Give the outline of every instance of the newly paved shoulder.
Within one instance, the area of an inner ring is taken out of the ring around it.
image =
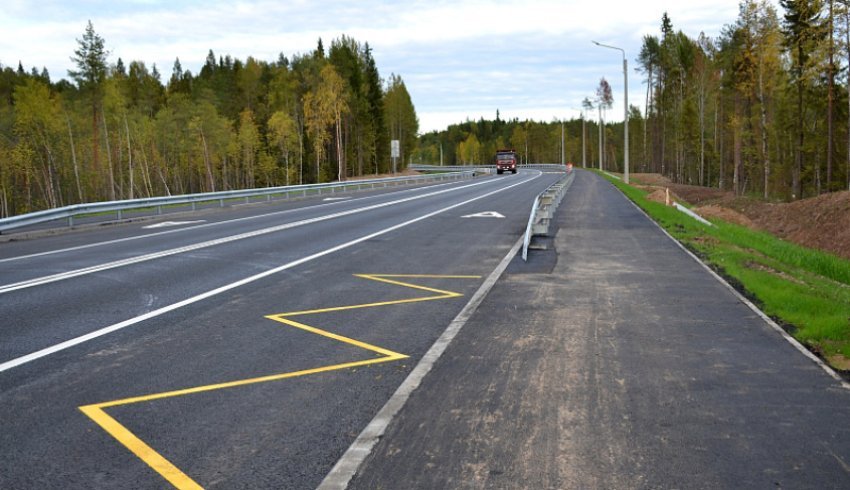
[[[606,181],[581,171],[560,209],[554,249],[532,258],[531,266],[513,264],[386,431],[385,436],[350,485],[357,488],[848,488],[850,477],[850,393],[799,352],[658,229]]]

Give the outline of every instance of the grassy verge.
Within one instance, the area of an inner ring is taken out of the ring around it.
[[[671,207],[646,199],[647,192],[625,184],[621,181],[604,176],[676,238],[732,283],[786,329],[797,339],[827,360],[833,367],[845,371],[850,370],[850,271],[850,261],[819,251],[803,247],[780,239],[768,233],[756,231],[720,220],[710,219],[716,226],[708,227]]]

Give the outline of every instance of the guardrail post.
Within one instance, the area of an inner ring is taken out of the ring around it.
[[[73,227],[73,216],[71,215],[69,216],[68,217],[68,226],[69,228]]]
[[[120,220],[122,219],[122,212],[119,208],[119,210],[117,210],[117,219]]]
[[[220,204],[220,207],[224,208],[224,200],[223,198],[219,200]]]
[[[267,194],[267,202],[270,202],[271,200],[271,194]]]

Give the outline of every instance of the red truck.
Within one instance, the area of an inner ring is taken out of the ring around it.
[[[517,153],[513,150],[497,150],[495,158],[495,163],[497,174],[502,174],[504,171],[509,170],[515,175],[517,171]]]

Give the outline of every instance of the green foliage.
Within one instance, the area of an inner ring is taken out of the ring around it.
[[[107,54],[104,39],[95,32],[92,24],[89,20],[82,39],[77,40],[79,47],[74,52],[75,56],[71,58],[77,66],[77,70],[69,71],[69,75],[75,80],[81,89],[97,92],[107,75]]]
[[[285,165],[284,175],[285,185],[289,185],[291,176],[290,165],[290,155],[294,154],[298,149],[298,130],[295,121],[290,114],[284,111],[276,111],[271,117],[268,122],[268,133],[270,145],[278,150],[279,154]]]
[[[461,164],[467,165],[474,164],[481,164],[485,163],[481,152],[482,146],[475,134],[470,134],[463,142],[459,143],[457,151],[458,157],[460,158]]]
[[[438,164],[441,145],[443,149],[444,165],[480,164],[489,164],[498,149],[514,149],[523,163],[561,163],[561,121],[544,122],[512,120],[507,121],[499,119],[493,121],[481,119],[449,126],[445,131],[427,133],[419,138],[419,150],[412,155],[412,160],[417,163]],[[580,164],[582,157],[582,120],[563,121],[565,135],[564,144],[564,153],[567,161]],[[587,122],[587,150],[590,152],[596,143],[596,123]],[[622,128],[621,124],[612,126],[611,137],[615,142],[621,142]]]
[[[778,13],[774,3],[767,0],[741,0],[738,17],[724,28],[717,40],[700,34],[695,38],[674,29],[672,20],[666,13],[661,17],[660,36],[646,35],[636,61],[647,87],[644,120],[633,134],[639,135],[643,151],[630,155],[633,170],[660,173],[678,183],[713,186],[743,194],[759,194],[765,198],[794,199],[850,187],[850,125],[838,124],[833,132],[831,120],[840,118],[847,122],[847,85],[834,87],[832,74],[839,72],[831,60],[833,54],[850,55],[850,37],[843,43],[834,41],[850,26],[850,13],[845,4],[818,0],[781,0],[782,14]],[[845,165],[832,165],[844,159]]]
[[[414,151],[418,128],[415,111],[400,76],[394,75],[385,89],[370,47],[345,36],[332,41],[328,53],[320,40],[316,50],[269,62],[249,57],[243,61],[209,51],[199,74],[191,74],[176,58],[165,86],[157,67],[136,59],[125,64],[121,57],[110,67],[105,43],[89,21],[72,58],[77,68],[69,72],[74,85],[63,79],[51,84],[48,71],[0,66],[0,217],[81,202],[316,182],[389,170],[389,130],[385,122],[389,116],[405,143],[404,152]]]
[[[747,295],[755,300],[766,313],[790,329],[796,338],[824,355],[841,354],[850,358],[850,261],[817,250],[809,249],[787,242],[765,232],[760,232],[718,220],[712,220],[714,227],[707,227],[671,207],[646,199],[647,192],[608,178],[617,187],[671,234],[723,275],[741,285]]]
[[[400,152],[399,163],[403,169],[416,147],[419,124],[411,98],[401,77],[392,73],[389,80],[383,103],[384,119],[391,139],[400,141]]]

